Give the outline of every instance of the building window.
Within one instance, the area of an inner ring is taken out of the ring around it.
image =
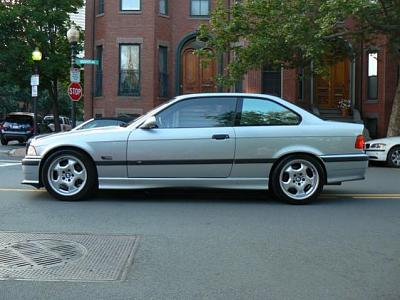
[[[368,55],[368,77],[367,86],[368,100],[377,100],[378,96],[378,52],[369,52]]]
[[[163,15],[167,15],[168,13],[168,0],[160,0],[159,3],[159,13]]]
[[[96,67],[96,75],[95,84],[96,82],[95,89],[95,97],[102,96],[102,94],[103,72],[103,47],[104,46],[100,45],[96,47],[96,58],[99,62],[99,63]]]
[[[168,48],[166,47],[160,46],[159,49],[159,96],[162,97],[168,97],[168,65],[167,61],[168,55]]]
[[[104,0],[98,0],[98,14],[104,14]]]
[[[191,16],[209,16],[209,0],[190,0],[191,2]]]
[[[140,96],[140,45],[136,44],[121,44],[120,47],[119,72],[119,95],[124,96]]]
[[[124,11],[137,11],[141,10],[141,0],[121,0],[120,4],[121,6],[121,10]]]
[[[281,97],[281,68],[279,67],[274,67],[268,66],[263,69],[262,80],[262,93]]]
[[[304,68],[299,68],[301,69],[298,69],[297,79],[298,89],[298,97],[297,97],[299,101],[304,101]]]

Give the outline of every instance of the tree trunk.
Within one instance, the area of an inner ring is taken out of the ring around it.
[[[51,98],[52,98],[53,106],[53,113],[55,129],[55,132],[60,132],[61,130],[59,119],[58,104],[58,84],[57,80],[55,80],[51,82],[50,90],[49,90]]]
[[[388,137],[393,136],[400,136],[400,81],[399,79],[395,95],[393,102],[388,128],[387,135]]]

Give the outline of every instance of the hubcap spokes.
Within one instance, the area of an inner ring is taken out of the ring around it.
[[[70,156],[64,156],[55,160],[50,166],[48,170],[48,181],[51,186],[57,193],[70,196],[76,194],[82,190],[85,185],[87,178],[87,172],[85,167],[83,163],[78,159],[74,157]]]
[[[394,165],[399,166],[400,166],[400,150],[397,150],[393,152],[391,156],[391,159]]]
[[[281,187],[283,192],[288,196],[293,199],[297,200],[301,200],[306,198],[313,194],[316,190],[319,184],[319,175],[317,170],[314,165],[309,162],[305,160],[294,160],[289,162],[283,167],[279,178]]]

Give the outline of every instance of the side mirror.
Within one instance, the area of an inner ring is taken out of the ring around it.
[[[156,119],[155,116],[150,116],[152,117],[147,118],[144,123],[139,127],[142,129],[151,129],[156,128],[158,127],[156,123]]]

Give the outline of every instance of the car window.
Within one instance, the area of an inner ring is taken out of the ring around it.
[[[265,99],[248,98],[244,98],[241,112],[240,121],[240,126],[249,126],[272,125],[296,125],[300,123],[300,118],[297,114],[283,106],[275,102]]]
[[[233,126],[236,107],[236,98],[230,97],[209,97],[205,98],[197,98],[185,100],[176,103],[156,115],[157,124],[158,128],[180,128],[211,127],[218,127]]]

